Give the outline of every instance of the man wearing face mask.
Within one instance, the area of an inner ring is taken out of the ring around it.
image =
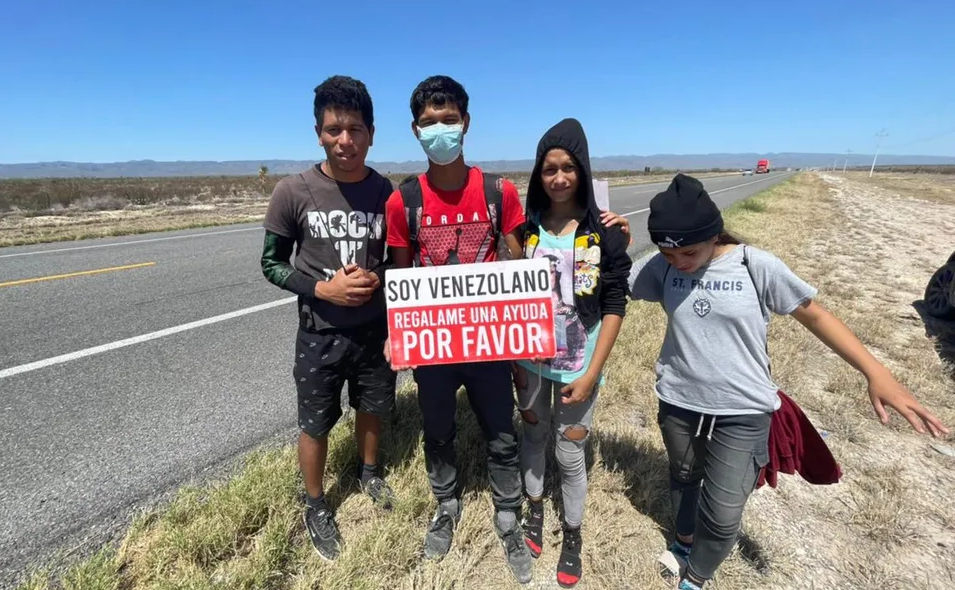
[[[389,197],[386,207],[387,240],[396,267],[431,266],[492,261],[506,257],[522,258],[520,232],[525,218],[516,188],[511,182],[466,164],[462,153],[463,138],[469,128],[468,96],[461,84],[446,76],[432,76],[419,84],[411,97],[412,130],[430,160],[427,173],[406,179]],[[456,455],[454,451],[456,392],[463,385],[487,443],[488,469],[495,510],[494,523],[512,573],[523,584],[532,579],[532,557],[526,546],[517,516],[523,502],[517,439],[512,420],[514,409],[510,362],[494,361],[413,368],[423,420],[425,456],[429,479],[439,505],[425,535],[424,550],[427,559],[441,558],[449,551],[462,508],[457,482]],[[390,357],[387,342],[384,353]]]

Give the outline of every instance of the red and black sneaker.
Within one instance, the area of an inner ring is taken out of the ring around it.
[[[557,567],[557,580],[559,585],[563,588],[572,588],[578,583],[582,575],[581,550],[582,541],[580,528],[570,528],[565,525],[563,532],[563,540],[561,552]]]
[[[542,551],[543,539],[543,533],[544,511],[543,500],[537,502],[529,501],[529,510],[523,522],[523,526],[525,538],[525,542],[534,558],[538,558]]]

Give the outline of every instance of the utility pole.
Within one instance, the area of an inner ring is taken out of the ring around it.
[[[845,174],[846,170],[847,162],[849,155],[852,151],[851,149],[847,149],[846,152],[846,158],[844,162],[843,170],[843,174]]]
[[[877,140],[877,145],[876,150],[870,170],[869,175],[871,179],[876,161],[881,145],[882,138],[886,137],[888,135],[883,128],[880,132],[876,134]]]
[[[834,158],[834,160],[833,165],[831,170],[834,172],[836,170],[837,164],[837,158]]]

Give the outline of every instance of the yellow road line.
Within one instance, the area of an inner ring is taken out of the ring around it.
[[[0,288],[46,281],[98,274],[116,271],[133,269],[147,267],[155,265],[155,262],[142,263],[108,268],[75,272],[71,273],[26,279],[12,281],[0,283]]]

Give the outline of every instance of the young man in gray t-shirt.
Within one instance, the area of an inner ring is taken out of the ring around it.
[[[328,433],[342,416],[341,393],[347,381],[350,405],[356,409],[357,475],[360,486],[378,504],[390,510],[394,498],[376,463],[382,418],[392,413],[395,403],[396,375],[382,354],[387,335],[386,308],[381,287],[386,266],[385,206],[392,189],[391,182],[364,164],[374,134],[372,101],[364,84],[351,78],[334,75],[315,89],[314,111],[319,142],[326,152],[326,160],[301,173],[282,178],[274,189],[264,222],[266,233],[261,264],[266,278],[274,284],[298,295],[299,324],[293,373],[298,393],[299,459],[307,494],[304,522],[317,552],[326,559],[335,559],[340,553],[341,537],[324,495],[323,478],[328,449]],[[297,246],[294,266],[290,262],[292,251]]]

